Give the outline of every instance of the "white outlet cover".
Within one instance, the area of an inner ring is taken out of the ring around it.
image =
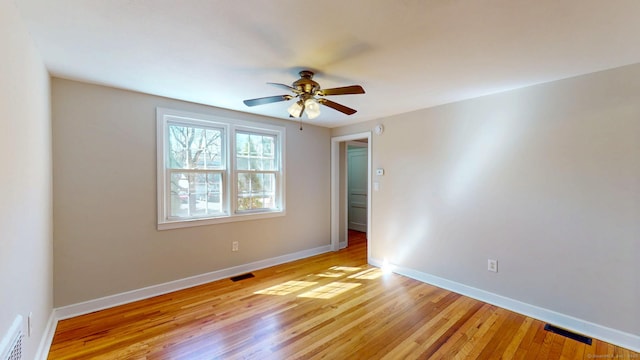
[[[498,264],[497,260],[493,259],[488,259],[488,270],[494,272],[498,272]]]

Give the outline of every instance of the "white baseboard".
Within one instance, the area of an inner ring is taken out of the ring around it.
[[[516,300],[483,290],[408,268],[391,265],[390,270],[395,273],[466,296],[548,323],[631,350],[640,353],[640,336],[607,327],[584,320]],[[370,258],[369,263],[374,266],[382,267],[383,261]]]
[[[330,251],[330,245],[319,247],[250,263],[182,279],[130,291],[70,305],[61,307],[54,310],[56,321],[78,316],[124,304],[172,292],[249,272],[285,263],[325,253]]]
[[[57,325],[58,320],[56,316],[55,308],[50,315],[43,334],[34,359],[39,360],[47,360],[49,352],[55,332]]]

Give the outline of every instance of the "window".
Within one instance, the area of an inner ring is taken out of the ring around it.
[[[277,139],[276,135],[271,135],[252,132],[237,131],[235,135],[236,139],[236,148],[235,155],[236,159],[237,191],[237,211],[249,211],[265,209],[273,209],[277,207],[276,192],[277,179],[279,174],[277,157],[275,152]]]
[[[158,229],[165,229],[284,215],[284,169],[282,156],[284,145],[284,128],[268,125],[158,108],[157,113],[158,151]]]

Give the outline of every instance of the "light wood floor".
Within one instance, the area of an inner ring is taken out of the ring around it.
[[[344,250],[253,272],[254,278],[239,281],[223,280],[59,322],[48,359],[383,359],[449,359],[460,358],[483,359],[640,359],[640,354],[594,339],[592,347],[546,331],[542,322],[395,274],[385,274],[366,264],[366,242],[362,234],[352,233],[349,248]]]

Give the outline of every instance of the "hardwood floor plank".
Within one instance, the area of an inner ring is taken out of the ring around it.
[[[529,331],[534,320],[531,318],[525,318],[523,322],[517,329],[516,332],[512,338],[503,352],[502,357],[507,359],[511,359],[515,358],[515,354],[520,347],[520,345],[524,340],[526,335]]]
[[[549,332],[545,332],[545,335],[537,356],[536,359],[542,360],[545,359],[551,359],[550,354],[553,341],[554,337],[554,334]]]
[[[482,352],[478,355],[477,359],[493,359],[501,357],[512,338],[513,337],[501,336],[493,336],[484,348]],[[509,334],[511,335],[517,333],[517,329],[521,326],[525,319],[524,316],[511,312],[505,315],[505,320],[500,327],[496,329],[495,334]]]
[[[542,322],[411,279],[394,274],[383,274],[366,263],[366,239],[363,234],[351,233],[350,246],[340,252],[325,254],[253,272],[254,277],[240,281],[222,280],[58,322],[48,359],[182,359],[186,360],[239,359],[537,359],[639,358],[639,354],[594,339],[592,347],[544,330]]]
[[[435,359],[460,359],[468,353],[468,350],[472,348],[471,341],[479,330],[482,324],[486,322],[488,318],[494,314],[492,305],[486,304],[482,304],[481,308],[462,326],[459,331],[452,335],[447,343],[432,356]],[[464,349],[465,345],[468,349]]]
[[[531,351],[534,346],[532,344],[536,335],[542,328],[541,323],[529,318],[526,319],[532,321],[527,331],[513,356],[513,359],[530,359],[535,358],[535,354]]]
[[[562,351],[564,345],[566,341],[572,342],[573,340],[565,338],[565,337],[557,335],[554,334],[551,349],[550,347],[549,358],[557,359],[560,358]]]
[[[436,341],[432,342],[430,346],[420,354],[419,358],[424,359],[433,358],[436,352],[440,350],[445,344],[450,343],[451,338],[462,329],[464,324],[468,322],[469,320],[484,304],[475,301],[465,308],[458,310],[458,313],[462,315],[453,323],[449,322],[443,325],[444,332],[438,337]]]
[[[492,316],[488,318],[486,322],[480,325],[480,330],[472,337],[467,345],[463,348],[462,353],[465,358],[477,359],[484,350],[493,337],[496,336],[497,329],[501,327],[503,322],[506,320],[507,313],[498,308],[494,308]]]
[[[565,340],[565,345],[561,348],[560,358],[561,360],[570,359],[582,358],[585,344],[575,341]]]

